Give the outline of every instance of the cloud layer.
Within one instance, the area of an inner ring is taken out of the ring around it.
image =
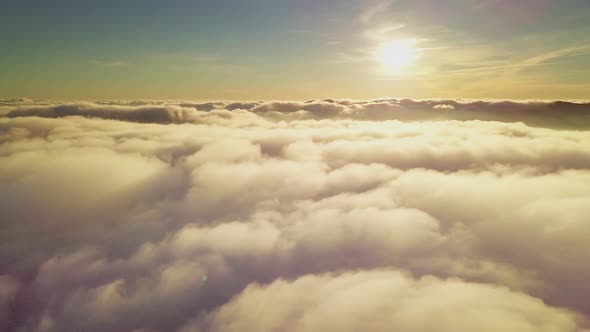
[[[590,113],[588,103],[430,100],[426,101],[385,99],[368,101],[336,100],[261,103],[115,102],[58,104],[27,100],[3,100],[0,106],[0,331],[359,331],[587,331],[590,307],[588,244],[590,240]]]
[[[477,100],[421,100],[384,98],[372,100],[338,100],[334,99],[312,100],[305,102],[211,102],[203,103],[148,101],[143,101],[54,104],[18,99],[0,101],[0,113],[10,118],[34,116],[49,118],[59,118],[69,116],[78,116],[146,123],[170,124],[175,123],[200,123],[212,114],[223,116],[219,112],[242,110],[273,120],[344,119],[380,121],[386,120],[417,121],[455,120],[462,121],[479,120],[509,122],[522,122],[529,125],[565,129],[590,129],[590,103],[582,102],[557,101],[553,102],[541,101]]]

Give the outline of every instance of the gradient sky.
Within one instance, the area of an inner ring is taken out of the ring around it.
[[[156,0],[100,1],[58,0],[52,1],[0,0],[0,97],[20,97],[62,99],[251,99],[302,99],[328,97],[367,98],[386,96],[423,98],[440,97],[560,99],[585,99],[590,91],[590,1],[584,0],[399,0],[395,1],[325,0],[236,0],[220,1]],[[419,51],[418,60],[402,75],[385,74],[374,54],[382,42],[413,39]]]

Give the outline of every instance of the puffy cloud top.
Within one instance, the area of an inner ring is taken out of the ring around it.
[[[365,101],[341,100],[312,100],[305,102],[215,102],[127,101],[62,104],[32,100],[3,100],[0,108],[0,331],[319,331],[323,330],[358,331],[588,331],[590,315],[590,267],[587,250],[590,239],[590,140],[588,103],[384,99]]]

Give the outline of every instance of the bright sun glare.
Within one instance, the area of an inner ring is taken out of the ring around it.
[[[387,73],[394,74],[402,72],[403,70],[414,62],[417,56],[417,52],[414,46],[414,41],[401,41],[390,41],[382,44],[378,51],[379,60]]]

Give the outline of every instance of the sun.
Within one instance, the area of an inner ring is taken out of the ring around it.
[[[383,43],[378,50],[377,55],[380,62],[383,67],[384,71],[390,74],[396,74],[402,72],[416,60],[417,56],[417,51],[414,46],[415,42],[411,40],[399,40],[397,41],[391,41]]]

